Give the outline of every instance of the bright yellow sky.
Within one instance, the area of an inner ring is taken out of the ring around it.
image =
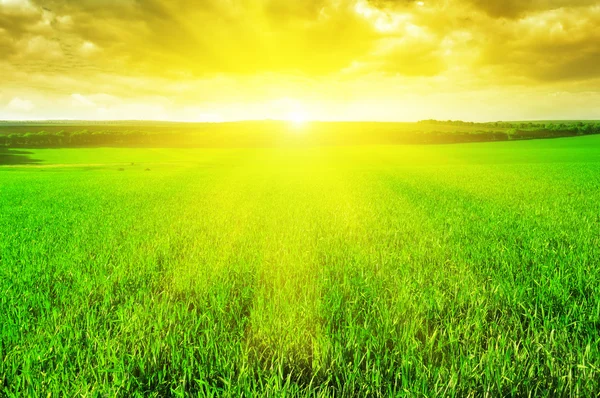
[[[79,119],[157,119],[203,121],[303,118],[323,120],[378,120],[461,119],[465,120],[600,119],[600,0],[297,0],[0,0],[0,119],[74,118]]]

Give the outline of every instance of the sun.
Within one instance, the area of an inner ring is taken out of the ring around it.
[[[273,101],[271,106],[274,119],[280,120],[285,122],[296,131],[304,130],[304,127],[311,118],[306,106],[301,100],[289,97],[285,97]]]
[[[286,118],[286,120],[296,127],[300,127],[304,125],[308,120],[308,118],[305,112],[301,110],[295,110],[290,112],[289,112]]]

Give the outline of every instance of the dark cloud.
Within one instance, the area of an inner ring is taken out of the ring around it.
[[[274,73],[315,77],[331,76],[356,64],[363,65],[368,72],[407,76],[435,76],[460,67],[471,76],[490,71],[500,71],[498,78],[518,76],[542,82],[600,77],[598,66],[600,13],[593,0],[503,0],[314,0],[300,1],[278,0],[82,0],[13,0],[10,7],[0,5],[0,49],[5,61],[27,73],[48,76],[68,75],[87,80],[98,74],[183,80],[226,75],[244,76]],[[360,3],[380,12],[374,15],[357,12],[356,6]],[[400,22],[388,30],[377,25],[397,17]]]
[[[14,40],[11,35],[9,35],[8,31],[0,27],[0,54],[3,54],[4,57],[8,57],[12,55],[16,52],[16,44]]]
[[[63,2],[56,0],[37,0],[36,4],[47,8],[60,15],[69,15],[73,22],[70,30],[64,32],[95,44],[103,49],[103,60],[115,60],[126,63],[137,73],[147,73],[163,75],[185,73],[197,76],[214,73],[252,74],[263,72],[292,72],[318,74],[334,72],[348,65],[355,58],[370,50],[373,40],[373,28],[353,11],[351,1],[334,3],[324,0],[316,0],[305,2],[291,2],[282,0],[225,2],[218,0],[195,1],[183,0],[160,1],[156,0],[110,2],[94,0],[84,0],[80,2]]]
[[[523,16],[530,13],[565,8],[583,7],[598,4],[597,0],[504,0],[500,1],[486,0],[469,0],[469,2],[493,17],[515,18]]]
[[[510,25],[503,24],[494,26],[494,34],[487,34],[487,40],[480,42],[481,54],[479,61],[480,66],[491,65],[504,69],[507,76],[525,76],[538,81],[584,80],[600,77],[600,31],[595,27],[600,26],[600,7],[593,11],[572,9],[534,16],[528,19],[517,21]]]
[[[39,23],[42,16],[42,10],[34,8],[12,7],[0,5],[0,28],[4,35],[8,35],[13,39],[19,39],[28,34],[34,31],[39,31],[38,23]]]
[[[446,0],[422,0],[423,3],[439,8],[443,8],[449,5],[460,13],[468,14],[470,10],[468,6],[485,13],[494,18],[506,18],[511,19],[521,17],[527,14],[543,11],[565,8],[584,7],[598,4],[598,0],[456,0],[452,1]],[[420,0],[369,0],[370,4],[376,7],[384,8],[400,8],[414,5],[421,2]]]

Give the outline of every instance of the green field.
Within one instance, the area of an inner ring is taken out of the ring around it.
[[[280,396],[597,396],[600,392],[600,135],[552,140],[449,145],[247,149],[151,149],[147,148],[7,149],[0,150],[0,396],[246,396],[257,395]]]

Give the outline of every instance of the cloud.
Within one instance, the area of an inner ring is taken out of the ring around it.
[[[306,96],[343,97],[356,82],[373,81],[381,91],[396,83],[415,91],[476,92],[491,87],[546,88],[550,91],[563,91],[600,88],[600,32],[600,6],[596,0],[312,0],[300,1],[278,0],[0,0],[0,72],[2,87],[16,92],[9,97],[33,98],[41,109],[37,95],[64,99],[64,103],[83,112],[101,108],[114,113],[114,102],[97,98],[97,92],[140,106],[130,108],[136,112],[145,112],[141,101],[147,100],[165,107],[164,98],[182,106],[199,107],[199,113],[218,114],[218,110],[203,111],[203,103],[269,101],[277,98]],[[363,87],[363,96],[373,88]]]
[[[24,13],[35,11],[35,8],[29,0],[0,0],[0,9],[5,12],[9,11],[13,12]]]
[[[92,107],[96,107],[96,104],[91,100],[85,96],[84,96],[80,94],[76,93],[71,95],[71,97],[73,100],[73,105],[76,106]]]
[[[280,72],[322,74],[334,72],[348,65],[355,58],[371,49],[373,28],[354,12],[352,0],[314,0],[307,2],[293,2],[278,0],[224,2],[219,0],[196,2],[185,0],[159,1],[97,1],[85,0],[80,2],[48,1],[38,0],[37,4],[51,10],[56,19],[68,17],[72,21],[70,29],[57,30],[57,36],[62,35],[64,40],[75,37],[81,42],[93,43],[104,50],[101,60],[105,69],[118,70],[127,65],[130,72],[166,76],[172,76],[184,73],[195,76],[221,73],[252,74],[259,72]]]
[[[264,73],[300,74],[314,77],[335,74],[359,63],[379,70],[382,74],[397,73],[409,76],[435,76],[453,65],[447,59],[449,38],[465,32],[477,37],[464,52],[465,59],[472,60],[474,52],[480,54],[477,66],[497,67],[505,56],[507,68],[520,60],[505,54],[533,52],[538,57],[549,57],[554,43],[559,50],[565,46],[564,38],[552,34],[542,26],[536,31],[523,29],[523,19],[554,12],[556,20],[578,18],[579,26],[573,26],[581,39],[571,49],[578,49],[584,41],[590,44],[598,38],[593,25],[598,22],[590,16],[590,9],[595,9],[593,0],[507,0],[502,2],[483,0],[313,0],[298,2],[283,0],[241,0],[226,2],[219,0],[145,0],[82,0],[74,3],[61,0],[3,0],[0,13],[0,46],[11,60],[29,63],[29,68],[44,59],[53,65],[36,64],[44,73],[69,71],[83,75],[95,71],[126,76],[147,76],[173,79],[204,78],[220,75],[254,75]],[[560,69],[569,69],[569,62],[577,64],[582,60],[587,65],[597,59],[595,55],[571,55],[565,65],[543,68],[540,78],[547,79],[561,75]],[[577,74],[583,78],[595,75],[593,69],[586,66]],[[550,41],[547,54],[537,43]],[[391,36],[397,44],[383,51]],[[456,59],[458,49],[452,47]],[[586,54],[594,51],[586,47]]]
[[[511,19],[523,17],[525,15],[533,13],[559,9],[569,9],[593,6],[598,4],[597,0],[421,0],[369,0],[369,3],[378,8],[404,8],[418,6],[432,6],[436,8],[444,8],[448,6],[466,15],[473,10],[482,12],[494,18],[502,18]]]
[[[35,109],[35,104],[31,101],[17,97],[15,97],[8,103],[7,108],[7,109],[11,111],[22,112],[29,112]]]
[[[531,13],[559,9],[570,9],[591,6],[598,4],[596,0],[506,0],[500,1],[478,0],[468,0],[471,4],[494,17],[515,18]]]
[[[479,67],[492,66],[502,70],[505,75],[514,76],[524,76],[534,80],[542,81],[585,80],[600,77],[600,31],[595,27],[600,26],[600,7],[583,9],[577,8],[545,11],[505,24],[495,24],[495,35],[487,37],[486,42],[481,44]]]

